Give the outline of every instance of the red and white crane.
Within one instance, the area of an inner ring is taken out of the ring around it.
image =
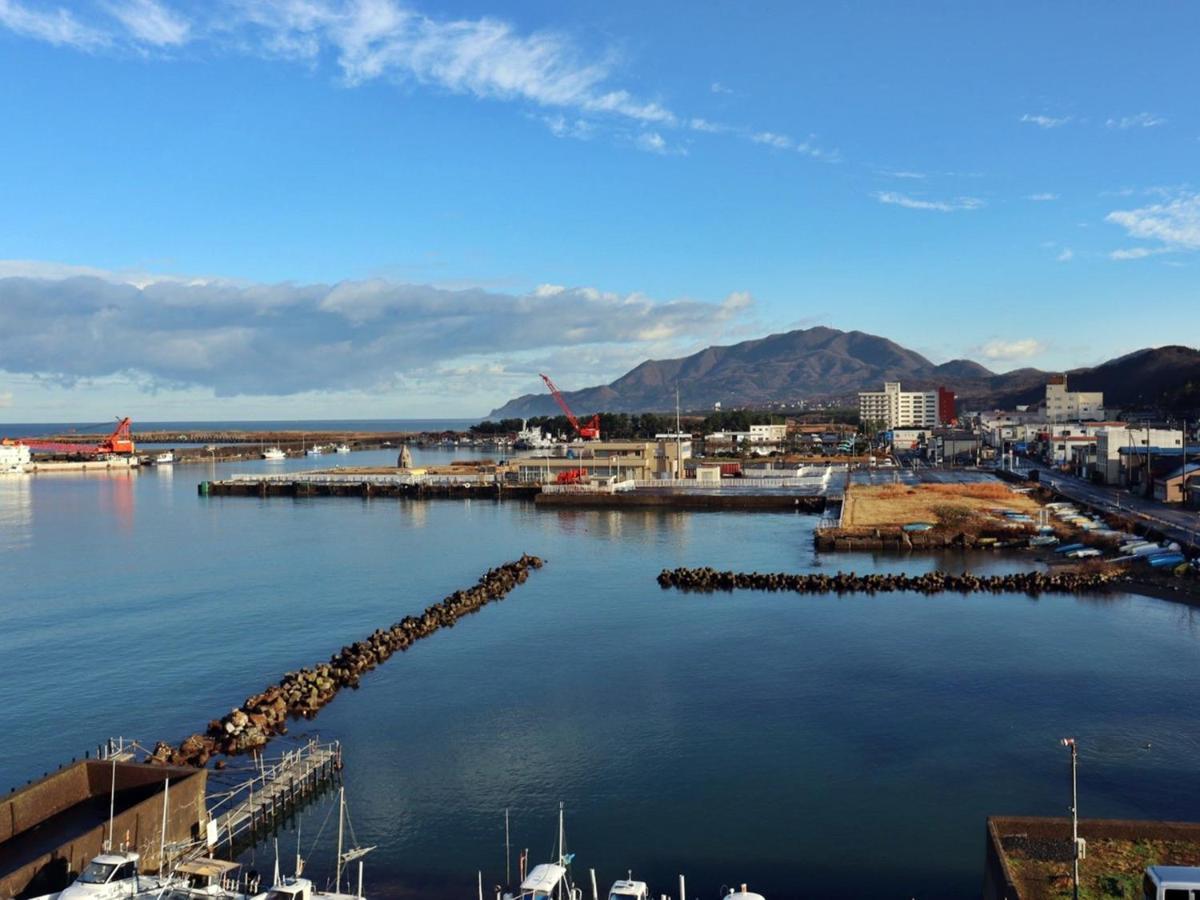
[[[135,447],[131,434],[131,418],[125,417],[119,421],[113,432],[97,443],[91,444],[61,441],[52,441],[30,438],[5,439],[4,444],[21,444],[33,451],[37,451],[64,454],[93,455],[122,454],[134,454]]]
[[[584,440],[600,440],[600,420],[598,414],[593,416],[587,423],[582,425],[572,411],[559,390],[547,374],[540,374],[551,394],[580,438]]]

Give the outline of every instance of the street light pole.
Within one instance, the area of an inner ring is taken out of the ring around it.
[[[1079,873],[1080,845],[1078,831],[1077,784],[1077,744],[1075,738],[1062,738],[1061,743],[1070,749],[1071,758],[1072,801],[1071,806],[1072,822],[1073,896],[1074,900],[1079,900]]]

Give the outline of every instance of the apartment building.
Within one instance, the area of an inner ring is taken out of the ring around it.
[[[937,391],[908,392],[902,391],[900,382],[886,382],[882,391],[872,392],[862,392],[858,393],[860,422],[884,422],[889,430],[904,428],[932,428],[939,423],[939,395]]]

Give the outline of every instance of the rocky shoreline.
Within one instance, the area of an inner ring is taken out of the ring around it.
[[[948,592],[1020,593],[1035,596],[1044,593],[1078,593],[1104,590],[1118,580],[1118,575],[1110,571],[1027,572],[992,575],[957,574],[942,572],[933,572],[912,576],[902,573],[857,574],[851,572],[798,574],[719,571],[705,567],[664,569],[656,579],[663,589],[675,588],[687,592],[704,592],[744,590],[783,591],[812,594],[861,592],[870,593],[910,591],[925,594]]]
[[[408,616],[388,628],[376,630],[366,639],[344,647],[328,661],[287,674],[276,684],[246,699],[242,706],[209,723],[207,731],[189,736],[177,746],[158,741],[148,762],[167,765],[204,767],[214,755],[234,755],[262,748],[275,736],[286,734],[288,717],[311,718],[344,687],[358,688],[361,676],[389,658],[443,628],[451,627],[461,618],[499,600],[528,578],[530,570],[542,568],[544,560],[527,554],[518,559],[487,571],[471,589],[459,590],[426,609],[420,616]]]

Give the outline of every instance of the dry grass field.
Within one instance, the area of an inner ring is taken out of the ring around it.
[[[915,522],[926,522],[946,527],[963,528],[990,518],[987,510],[1002,508],[1036,515],[1039,505],[1026,494],[1016,493],[1003,483],[979,483],[975,484],[940,484],[868,486],[852,485],[846,494],[842,525],[845,529],[892,528]]]

